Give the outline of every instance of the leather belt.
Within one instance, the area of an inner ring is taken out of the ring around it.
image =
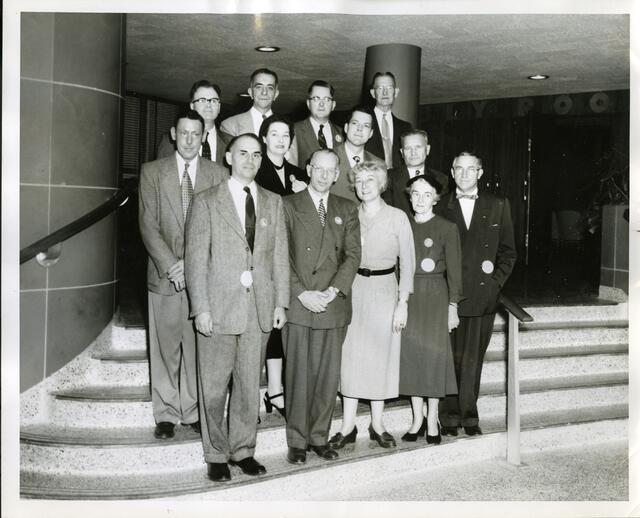
[[[373,276],[377,276],[390,274],[395,272],[395,266],[387,269],[381,270],[371,270],[367,268],[359,268],[357,271],[358,274],[366,277]]]

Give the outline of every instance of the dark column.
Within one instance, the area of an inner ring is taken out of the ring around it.
[[[396,116],[409,122],[416,128],[418,121],[418,111],[420,91],[421,48],[413,45],[405,44],[381,44],[368,47],[366,53],[363,83],[363,100],[371,100],[370,87],[373,76],[376,72],[392,72],[396,79],[396,86],[400,88],[400,92],[393,105],[393,111]]]
[[[20,196],[20,244],[21,248],[69,223],[107,200],[116,190],[118,178],[118,151],[124,44],[124,16],[119,14],[79,14],[23,13],[21,17]],[[114,214],[62,243],[59,259],[49,267],[41,266],[35,258],[22,265],[20,271],[20,363],[21,391],[35,384],[70,361],[94,339],[110,320],[114,312],[116,227]]]

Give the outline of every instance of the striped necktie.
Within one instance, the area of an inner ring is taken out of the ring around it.
[[[320,220],[322,227],[324,227],[326,223],[326,209],[323,202],[323,200],[321,197],[318,207],[318,212]]]
[[[190,175],[188,174],[189,162],[185,162],[185,166],[184,171],[182,178],[181,185],[181,193],[183,214],[186,221],[187,214],[193,195],[193,186],[191,180]]]

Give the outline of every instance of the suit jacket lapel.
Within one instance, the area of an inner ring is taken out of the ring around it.
[[[217,192],[217,200],[219,204],[219,211],[232,229],[244,239],[246,240],[245,230],[242,227],[240,219],[238,215],[228,186],[228,182],[223,182]]]
[[[266,238],[267,234],[265,231],[266,226],[262,224],[271,224],[268,217],[269,213],[266,192],[261,186],[257,186],[257,198],[256,223],[254,247],[255,251],[262,245]]]
[[[162,183],[163,189],[167,194],[171,208],[180,226],[184,225],[184,216],[182,206],[182,198],[180,182],[178,176],[177,160],[174,154],[166,163],[166,167],[163,168],[162,175],[163,173]]]
[[[194,188],[194,193],[200,192],[212,186],[213,173],[207,165],[203,159],[198,159],[198,167],[196,177],[196,182]]]

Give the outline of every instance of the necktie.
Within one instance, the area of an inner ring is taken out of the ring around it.
[[[323,149],[327,149],[327,142],[325,136],[323,132],[324,124],[320,124],[317,136],[318,142],[322,150]]]
[[[211,150],[210,145],[208,141],[208,131],[205,135],[202,145],[202,154],[201,152],[202,157],[206,159],[211,160]]]
[[[476,194],[465,194],[457,193],[456,196],[457,199],[467,199],[474,200],[478,198],[478,195]]]
[[[360,157],[358,156],[353,156],[352,158],[356,165],[360,162]]]
[[[256,221],[254,201],[250,190],[248,186],[246,186],[242,189],[246,192],[245,205],[245,234],[250,248],[253,253],[254,240],[255,236],[255,221]]]
[[[416,170],[414,173],[413,177],[416,178],[414,177],[420,176],[421,172],[420,170]]]
[[[319,205],[318,208],[318,212],[320,219],[320,220],[322,227],[324,227],[326,222],[326,209],[323,202],[323,199],[320,199]]]
[[[188,173],[189,163],[185,161],[185,166],[181,184],[181,193],[183,214],[186,221],[187,214],[190,204],[191,200],[193,196],[193,186],[190,177]]]
[[[387,118],[387,114],[382,114],[382,120],[381,135],[383,140],[383,144],[385,157],[385,161],[388,169],[392,167],[391,144],[390,137],[389,124]]]

